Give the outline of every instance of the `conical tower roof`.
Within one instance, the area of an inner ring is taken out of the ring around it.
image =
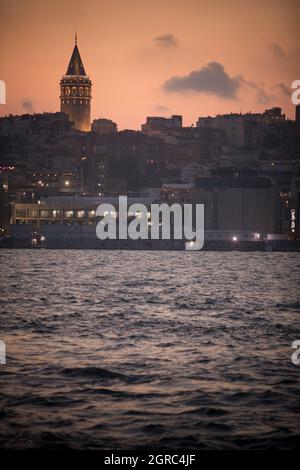
[[[86,74],[81,58],[77,44],[77,35],[75,35],[75,44],[71,58],[68,67],[66,74],[67,75],[77,75],[86,76]]]

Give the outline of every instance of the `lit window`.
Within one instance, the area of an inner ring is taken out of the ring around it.
[[[40,217],[43,218],[48,218],[49,216],[49,211],[47,210],[40,210]]]

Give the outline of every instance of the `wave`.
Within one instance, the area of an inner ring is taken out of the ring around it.
[[[93,366],[88,366],[86,367],[66,368],[62,371],[64,376],[75,378],[81,378],[104,379],[113,379],[128,380],[128,377],[125,375],[117,372],[111,371],[106,369]]]
[[[281,310],[299,310],[300,312],[300,301],[294,301],[296,302],[288,303],[278,303],[274,306],[277,308]]]

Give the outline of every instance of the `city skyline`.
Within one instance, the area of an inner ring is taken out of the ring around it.
[[[290,100],[292,80],[297,79],[297,64],[300,57],[300,51],[296,42],[297,14],[299,7],[295,0],[257,3],[246,5],[234,0],[224,3],[218,0],[208,5],[204,2],[191,0],[187,2],[155,1],[149,5],[144,2],[129,1],[125,4],[117,0],[109,6],[100,1],[91,1],[88,6],[82,6],[78,1],[46,2],[42,5],[34,0],[29,0],[25,3],[2,0],[0,10],[5,24],[0,33],[1,42],[10,46],[1,50],[2,77],[7,86],[7,104],[1,107],[1,115],[16,114],[59,110],[58,84],[66,68],[74,43],[74,33],[78,32],[78,42],[86,72],[94,83],[91,114],[92,120],[101,117],[109,118],[118,123],[119,129],[129,128],[138,129],[148,115],[159,115],[184,114],[184,125],[191,125],[201,116],[235,112],[260,112],[267,107],[280,106],[289,118],[294,118],[294,106]],[[255,24],[255,31],[245,29],[245,18],[248,24]],[[266,20],[271,11],[272,24]]]
[[[0,0],[0,257],[1,270],[0,345],[1,403],[0,450],[96,450],[102,464],[198,466],[205,450],[298,450],[300,445],[299,392],[300,342],[300,47],[298,43],[300,0],[110,0]]]

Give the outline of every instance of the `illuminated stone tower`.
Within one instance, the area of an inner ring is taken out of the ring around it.
[[[90,115],[91,93],[92,82],[86,74],[80,55],[77,43],[77,33],[75,36],[75,45],[68,67],[66,74],[62,78],[60,82],[60,90],[61,112],[68,114],[71,121],[74,121],[75,129],[83,131],[90,131]]]

